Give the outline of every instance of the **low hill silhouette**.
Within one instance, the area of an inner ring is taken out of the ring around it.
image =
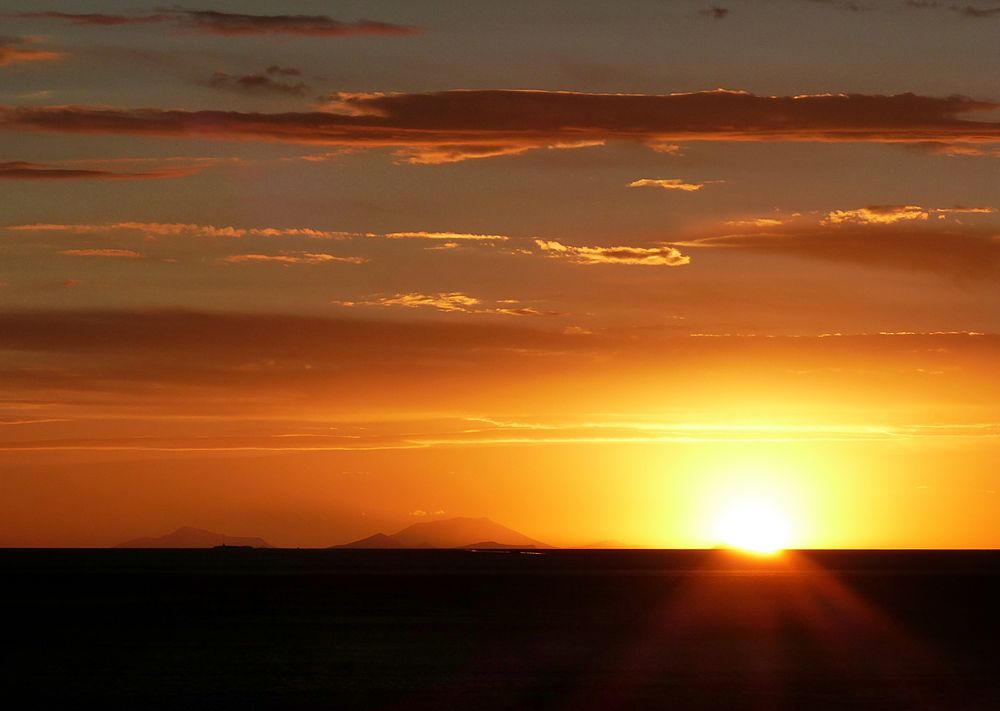
[[[181,527],[170,533],[157,537],[142,537],[123,542],[114,547],[119,548],[212,548],[218,546],[248,546],[256,548],[272,548],[271,544],[261,538],[253,537],[237,537],[192,527]]]
[[[484,548],[488,547],[503,548],[550,548],[550,546],[486,518],[459,517],[455,518],[414,524],[390,535],[379,533],[369,537],[333,547],[340,548]]]

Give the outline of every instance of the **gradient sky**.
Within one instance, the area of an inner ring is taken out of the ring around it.
[[[787,513],[796,546],[997,547],[1000,541],[1000,70],[1000,4],[903,0],[797,0],[697,2],[211,2],[162,8],[134,3],[4,0],[0,54],[0,546],[99,546],[191,525],[291,546],[329,545],[435,518],[485,515],[554,545],[579,545],[606,539],[651,546],[711,546],[716,512],[743,496],[766,498]]]

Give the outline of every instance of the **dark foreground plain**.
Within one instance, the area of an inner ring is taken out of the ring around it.
[[[0,550],[4,626],[3,698],[6,708],[249,709],[834,709],[1000,709],[1000,552],[810,551],[761,560],[718,551],[616,551],[476,552],[445,550],[226,550]]]

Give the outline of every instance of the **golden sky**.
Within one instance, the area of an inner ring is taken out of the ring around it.
[[[345,2],[253,2],[143,9],[132,2],[6,1],[0,51],[0,545],[100,546],[189,525],[296,546],[330,545],[436,518],[484,515],[553,545],[582,545],[610,539],[634,546],[715,546],[717,517],[733,502],[762,499],[783,513],[790,545],[805,547],[997,547],[1000,539],[1000,105],[996,7],[981,3],[810,0],[644,3],[526,3]]]

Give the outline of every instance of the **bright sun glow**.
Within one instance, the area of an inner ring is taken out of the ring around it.
[[[760,554],[772,554],[788,546],[789,538],[789,528],[786,518],[778,509],[768,502],[754,499],[735,501],[722,511],[717,522],[717,536],[724,545],[742,550]]]

